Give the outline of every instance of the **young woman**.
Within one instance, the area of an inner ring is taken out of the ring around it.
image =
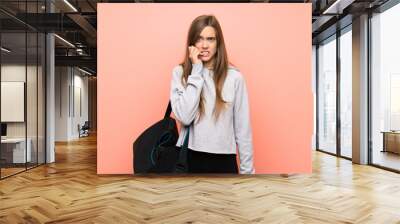
[[[253,150],[248,97],[245,81],[240,71],[229,64],[222,31],[220,25],[215,16],[211,15],[203,15],[196,18],[190,26],[187,39],[187,48],[184,61],[173,69],[170,97],[172,109],[177,120],[181,122],[181,130],[177,146],[181,146],[187,131],[186,125],[190,127],[187,160],[189,173],[232,173],[251,174],[255,172],[253,165]],[[236,147],[238,147],[240,162],[240,169],[238,169],[236,161]]]

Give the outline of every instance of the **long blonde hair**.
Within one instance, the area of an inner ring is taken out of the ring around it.
[[[229,63],[221,26],[215,16],[211,15],[201,15],[193,20],[189,29],[187,38],[186,51],[185,56],[183,61],[180,65],[183,67],[182,84],[186,86],[188,78],[191,73],[192,68],[192,64],[189,57],[189,53],[188,47],[195,44],[199,38],[202,31],[206,26],[210,26],[214,28],[216,32],[217,49],[213,59],[214,60],[213,77],[215,86],[216,94],[216,99],[213,113],[216,121],[223,110],[226,103],[222,96],[222,90],[227,74]],[[199,111],[199,121],[204,114],[204,101],[203,92],[200,96]]]

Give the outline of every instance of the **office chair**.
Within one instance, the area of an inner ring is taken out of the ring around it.
[[[86,137],[90,134],[88,132],[90,128],[89,121],[85,121],[84,125],[83,126],[79,128],[79,124],[78,126],[79,130],[79,138],[82,137]]]

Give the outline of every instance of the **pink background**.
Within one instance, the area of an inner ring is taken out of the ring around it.
[[[162,118],[169,99],[169,90],[173,67],[180,63],[184,55],[187,31],[192,20],[202,14],[214,14],[222,26],[230,61],[237,66],[245,77],[249,94],[251,117],[251,124],[253,128],[254,154],[256,174],[271,173],[311,173],[311,154],[313,123],[313,101],[311,83],[311,4],[226,3],[162,4],[147,3],[121,4],[99,3],[98,8],[98,121],[97,170],[98,174],[129,174],[133,172],[132,164],[133,158],[132,143],[146,128]]]

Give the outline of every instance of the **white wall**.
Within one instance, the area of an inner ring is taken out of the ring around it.
[[[44,76],[41,65],[40,67],[29,65],[26,68],[25,64],[15,64],[3,64],[1,67],[1,82],[22,82],[26,83],[27,98],[26,99],[26,107],[22,108],[24,113],[26,109],[27,121],[23,122],[7,122],[7,137],[12,138],[24,138],[26,136],[30,139],[32,160],[34,163],[38,157],[39,159],[39,163],[44,163],[44,150],[45,141],[44,136],[45,132],[44,127],[45,123],[44,118],[44,82],[43,78]],[[6,110],[11,108],[1,108],[2,111]],[[37,152],[40,155],[37,157]]]
[[[70,80],[69,69],[68,67],[56,67],[55,70],[55,141],[68,141],[68,131],[69,127],[68,123],[69,111],[69,96],[68,96]]]
[[[36,122],[37,118],[36,111],[37,103],[36,94],[36,66],[29,66],[25,67],[25,65],[11,64],[1,65],[1,81],[9,82],[13,81],[24,82],[26,83],[25,76],[27,75],[29,87],[35,86],[35,88],[27,88],[27,109],[28,131],[28,137],[30,137],[30,134],[35,133],[36,137]],[[7,137],[25,137],[25,122],[7,122]],[[2,110],[6,110],[8,108],[2,108]],[[27,73],[26,72],[27,68]]]
[[[25,65],[11,64],[7,64],[9,65],[2,65],[1,68],[1,81],[18,81],[25,82],[26,69]],[[25,137],[25,123],[23,122],[10,122],[12,123],[7,123],[7,136],[10,137]],[[28,74],[31,74],[30,70],[32,70],[32,66],[28,66]],[[0,109],[4,110],[7,108],[2,108]]]
[[[75,68],[69,67],[56,67],[56,71],[55,112],[56,110],[55,117],[56,122],[55,141],[67,141],[79,138],[78,128],[78,124],[83,125],[88,119],[88,77]],[[81,114],[79,109],[81,105]]]
[[[78,75],[75,74],[74,78],[75,94],[74,98],[75,100],[75,105],[74,109],[75,109],[74,119],[72,119],[72,127],[74,127],[72,130],[72,135],[76,137],[78,137],[79,133],[77,128],[78,124],[83,125],[85,121],[88,121],[88,77],[86,76],[84,77],[80,75],[81,73]],[[78,107],[81,107],[81,114]],[[79,101],[80,101],[80,106],[79,104],[78,100]],[[78,97],[80,94],[80,99]],[[77,92],[80,90],[80,93]],[[77,70],[74,71],[76,72]]]

